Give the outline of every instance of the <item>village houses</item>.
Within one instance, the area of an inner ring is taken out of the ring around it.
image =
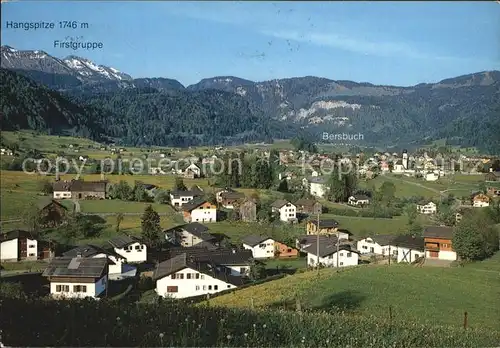
[[[288,222],[293,222],[291,223],[297,222],[296,212],[296,208],[295,205],[288,201],[284,200],[278,200],[274,202],[273,202],[271,206],[273,214],[274,213],[279,213],[279,218],[281,221]]]
[[[322,212],[322,207],[321,203],[311,199],[300,199],[295,202],[295,205],[298,213],[313,215],[321,214]]]
[[[92,181],[74,180],[69,181],[57,181],[53,183],[53,199],[105,199],[107,196],[107,192],[108,182],[103,180],[104,181]]]
[[[32,261],[41,260],[48,260],[54,257],[54,244],[48,241],[41,240],[28,231],[20,230],[13,230],[0,235],[0,262]]]
[[[426,214],[428,215],[437,213],[437,206],[435,203],[431,202],[428,203],[423,205],[417,205],[417,211],[422,214]]]
[[[120,236],[116,236],[107,242],[113,247],[115,253],[119,254],[126,259],[128,263],[141,263],[147,261],[147,246],[136,237],[125,235]]]
[[[244,279],[240,276],[235,276],[223,266],[216,265],[212,262],[208,261],[199,260],[194,256],[183,253],[163,262],[159,263],[153,274],[153,279],[156,283],[155,290],[158,295],[167,298],[185,298],[216,293],[221,291],[233,289],[244,284]]]
[[[184,247],[203,246],[210,246],[216,243],[218,238],[210,233],[209,227],[197,222],[192,222],[190,223],[174,227],[170,229],[165,232],[167,241],[168,240],[175,245],[179,245]]]
[[[217,222],[217,207],[213,204],[202,198],[196,198],[182,205],[183,217],[185,222]]]
[[[97,299],[105,295],[108,284],[108,265],[111,261],[107,257],[91,258],[86,258],[79,255],[74,257],[60,257],[52,259],[42,275],[47,278],[50,284],[50,293],[53,298],[58,299],[81,298],[89,297]]]
[[[454,231],[452,227],[440,226],[432,226],[426,228],[423,233],[425,245],[425,257],[429,259],[437,259],[454,261],[457,260],[457,253],[453,250],[452,241]]]
[[[260,259],[275,258],[275,241],[271,238],[265,236],[247,235],[242,240],[243,248],[247,250],[251,250],[252,254],[255,259]]]
[[[473,197],[473,207],[488,207],[490,204],[490,197],[484,194],[478,194]]]

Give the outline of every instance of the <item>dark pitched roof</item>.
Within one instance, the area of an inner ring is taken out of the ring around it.
[[[270,237],[266,236],[249,235],[242,238],[242,243],[246,245],[248,245],[252,247],[255,246],[268,239],[272,239]]]
[[[300,199],[295,202],[296,207],[297,206],[310,207],[312,208],[316,203],[318,203],[317,201],[309,199]]]
[[[416,250],[424,251],[424,239],[423,237],[407,235],[399,235],[394,238],[390,244],[395,246],[400,247]]]
[[[366,238],[371,238],[373,241],[381,246],[383,246],[390,245],[394,239],[395,237],[395,235],[373,235],[375,236],[370,236]]]
[[[369,200],[370,198],[368,196],[360,194],[359,195],[357,194],[352,196],[354,197],[354,198],[359,201],[360,200]]]
[[[67,210],[67,208],[63,205],[55,200],[49,197],[44,197],[37,201],[37,208],[41,210],[42,209],[52,204],[56,205],[62,208],[62,209]]]
[[[182,209],[185,211],[189,212],[197,208],[206,202],[208,201],[200,197],[198,197],[182,205]]]
[[[217,266],[211,263],[198,261],[193,257],[188,256],[185,252],[163,262],[159,263],[153,274],[153,279],[157,280],[184,269],[189,268],[227,283],[238,286],[243,284],[243,279],[240,277],[232,276],[228,274],[223,270],[218,269]]]
[[[103,248],[93,245],[88,244],[86,245],[79,246],[68,251],[63,253],[63,257],[76,257],[79,255],[84,258],[92,257],[99,254],[104,254],[109,256],[113,256],[120,259],[125,259],[124,257],[111,250],[107,250]]]
[[[105,192],[106,190],[107,181],[92,181],[74,180],[69,181],[58,181],[53,184],[54,191],[80,191],[101,192]]]
[[[203,240],[204,241],[211,241],[217,238],[210,233],[210,229],[206,226],[200,223],[196,222],[191,223],[178,226],[177,226],[169,230],[170,231],[174,230],[172,231],[184,230],[189,233]]]
[[[171,191],[171,195],[175,197],[173,198],[188,197],[194,197],[198,195],[196,194],[199,194],[189,190],[178,190],[176,189]]]
[[[291,202],[284,200],[277,200],[271,204],[272,207],[280,209],[282,207]]]
[[[326,178],[322,177],[310,177],[309,179],[308,177],[308,182],[312,183],[325,184],[326,184],[328,180]]]
[[[224,192],[220,194],[221,199],[226,200],[236,200],[245,198],[245,197],[244,193],[234,191],[236,192]]]
[[[333,228],[338,227],[339,223],[335,220],[333,219],[323,219],[319,220],[319,228]],[[318,224],[318,221],[313,219],[312,219],[308,222],[313,223],[317,228]]]
[[[315,244],[316,245],[318,239],[318,235],[303,235],[296,238],[298,244],[303,245]],[[328,236],[330,235],[319,235],[319,238],[320,244],[327,244],[331,243],[336,244],[338,238],[334,235]]]
[[[101,275],[110,261],[106,258],[102,258],[64,257],[59,257],[51,260],[51,261],[41,276],[62,277],[96,278]]]
[[[146,190],[152,190],[157,188],[159,187],[153,184],[142,184],[143,188]]]
[[[320,241],[319,248],[319,255],[320,257],[324,257],[332,254],[337,252],[337,245],[336,243],[321,243]],[[349,244],[340,244],[338,247],[339,252],[343,250],[356,253],[360,253]],[[317,245],[318,244],[314,243],[309,246],[305,247],[304,250],[306,252],[314,255],[317,256]]]
[[[423,236],[429,238],[441,238],[450,239],[453,237],[453,233],[454,231],[452,227],[442,226],[431,226],[424,229],[424,231]]]
[[[138,238],[126,235],[121,235],[123,236],[117,236],[108,241],[108,242],[112,247],[120,249],[131,244],[138,243],[136,242],[141,242]]]
[[[29,239],[35,239],[32,234],[28,231],[22,230],[13,230],[0,234],[0,242],[9,241],[9,240],[18,239],[28,238]]]
[[[250,263],[253,259],[251,250],[241,250],[225,249],[209,250],[205,248],[176,248],[170,250],[170,256],[174,257],[180,254],[185,254],[197,261],[202,262],[211,262],[217,265],[245,265]]]

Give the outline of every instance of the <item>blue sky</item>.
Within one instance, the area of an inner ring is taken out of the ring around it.
[[[423,82],[434,82],[442,79],[485,70],[500,70],[500,4],[493,2],[352,2],[275,2],[25,2],[21,1],[2,3],[2,43],[18,49],[39,49],[58,57],[74,54],[117,69],[136,77],[163,77],[174,78],[187,85],[208,77],[230,75],[257,81],[279,78],[313,75],[334,79],[407,86]],[[62,29],[28,31],[17,29],[5,29],[6,21],[52,21],[56,23],[65,20],[88,22],[91,28],[78,30]],[[83,37],[83,41],[103,42],[104,48],[96,51],[56,49],[53,44],[54,40],[63,40],[67,37]]]

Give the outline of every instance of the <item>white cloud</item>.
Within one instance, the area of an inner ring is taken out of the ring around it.
[[[297,31],[262,31],[263,34],[277,38],[302,42],[306,42],[312,44],[325,47],[330,47],[360,54],[387,57],[404,57],[418,59],[430,59],[449,60],[460,59],[454,57],[434,56],[418,50],[406,43],[398,42],[370,41],[352,36],[345,36],[334,33],[327,33],[313,32],[301,33]]]

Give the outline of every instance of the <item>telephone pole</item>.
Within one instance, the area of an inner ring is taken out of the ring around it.
[[[336,250],[336,258],[337,258],[336,263],[337,269],[339,266],[339,243],[340,245],[339,236],[339,232],[337,228],[337,233]]]
[[[317,216],[317,251],[317,272],[319,276],[319,272],[320,266],[319,268],[320,260],[320,237],[319,239],[320,231],[320,215],[318,211]]]

